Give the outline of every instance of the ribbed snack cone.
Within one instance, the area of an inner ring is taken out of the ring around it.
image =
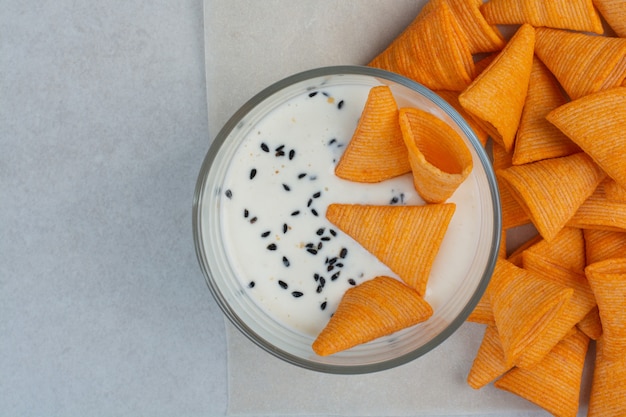
[[[535,274],[517,267],[505,260],[497,260],[488,290],[496,324],[504,352],[506,366],[513,366],[520,356],[550,330],[550,326],[558,322],[573,294],[573,290],[561,284],[547,280]]]
[[[428,203],[442,203],[452,196],[455,191],[468,176],[473,168],[472,156],[464,141],[455,130],[442,120],[428,112],[413,108],[402,108],[400,112],[400,124],[402,132],[402,136],[408,152],[414,186],[419,195]]]
[[[503,145],[508,152],[512,151],[516,134],[525,102],[532,65],[535,39],[535,29],[529,25],[522,25],[500,53],[496,57],[486,69],[480,73],[468,87],[459,95],[459,101],[463,108],[475,118],[491,136],[493,140]]]
[[[497,328],[493,324],[486,327],[484,335],[467,377],[467,382],[469,386],[475,389],[479,389],[500,377],[512,367],[506,364],[503,350]]]
[[[616,87],[589,95],[561,106],[552,111],[546,116],[547,120],[553,124],[563,132],[583,150],[612,178],[622,187],[626,189],[626,165],[623,160],[626,155],[626,105],[626,87]],[[623,58],[624,64],[624,74],[626,77],[626,51]],[[626,49],[626,39],[624,39],[625,47]]]
[[[346,291],[332,317],[313,343],[312,348],[318,355],[327,356],[373,340],[427,320],[433,313],[431,306],[414,290],[403,283],[393,278],[380,276],[351,288]]]
[[[571,227],[585,229],[594,229],[612,231],[626,233],[626,202],[611,200],[606,192],[605,185],[608,179],[605,179],[596,189],[592,195],[579,207],[573,217],[568,221],[567,225]]]
[[[583,232],[585,242],[586,262],[590,264],[612,258],[622,257],[626,252],[626,232],[619,232],[594,229],[585,229]]]
[[[445,3],[429,12],[420,13],[410,25],[382,52],[367,65],[397,73],[420,83],[433,90],[448,90],[461,91],[470,83],[474,75],[474,64],[468,41],[453,13]]]
[[[448,203],[444,204],[431,204],[423,206],[385,206],[342,204],[332,204],[328,207],[326,215],[327,219],[352,238],[386,265],[407,284],[416,290],[419,294],[424,295],[432,266],[456,208],[455,204]]]
[[[407,151],[403,141],[398,118],[398,108],[394,97],[390,88],[385,85],[373,87],[370,91],[356,129],[335,169],[335,173],[338,177],[352,181],[370,183],[378,182],[404,174],[410,171]]]
[[[554,158],[508,168],[497,172],[498,177],[506,181],[514,196],[526,211],[542,237],[548,241],[552,240],[574,215],[576,211],[594,191],[606,175],[586,153],[581,152],[576,154],[559,158]]]
[[[626,384],[626,354],[618,357],[607,356],[605,351],[606,347],[606,342],[603,336],[597,340],[596,347],[596,355],[587,417],[625,416],[626,414]]]
[[[527,96],[516,138],[512,161],[516,165],[557,157],[570,155],[582,151],[577,145],[555,126],[546,120],[546,115],[554,109],[564,104],[568,101],[561,91],[557,81],[547,68],[536,56],[533,61],[532,71],[530,77]]]
[[[554,347],[541,362],[531,369],[514,368],[494,383],[495,387],[508,391],[536,404],[557,417],[576,417],[579,409],[581,384],[584,365],[590,339],[583,333],[574,328],[570,334]]]
[[[604,17],[608,24],[619,37],[626,38],[626,3],[622,0],[593,0],[594,4],[602,16]]]
[[[536,38],[535,53],[549,69],[572,100],[606,89],[621,85],[626,76],[626,39],[599,36],[583,33],[564,30],[545,28],[536,28]]]
[[[603,330],[604,348],[604,354],[608,357],[617,358],[626,356],[626,257],[605,260],[589,265],[585,270],[589,283],[595,295]]]
[[[601,20],[594,8],[592,0],[491,0],[480,7],[481,11],[490,24],[520,24],[527,23],[537,27],[547,27],[589,32],[600,34],[604,32]]]

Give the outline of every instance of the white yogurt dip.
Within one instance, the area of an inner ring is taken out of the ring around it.
[[[227,170],[221,190],[223,197],[219,208],[223,240],[229,261],[249,297],[274,319],[287,327],[305,335],[314,337],[325,325],[346,289],[379,275],[398,276],[325,218],[326,207],[332,203],[353,203],[387,205],[424,205],[415,191],[410,174],[376,184],[361,184],[340,179],[334,175],[334,167],[353,134],[371,86],[356,84],[317,86],[286,101],[250,126],[243,141],[236,150]],[[448,201],[456,203],[457,207],[432,270],[425,298],[436,311],[450,299],[472,268],[481,232],[482,220],[476,180],[474,171]],[[399,94],[396,98],[401,106],[409,104]]]

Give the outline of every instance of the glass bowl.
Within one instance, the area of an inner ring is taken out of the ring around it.
[[[314,69],[288,77],[263,90],[242,106],[223,127],[210,147],[199,173],[193,204],[193,230],[197,256],[211,293],[228,319],[250,340],[269,353],[287,362],[310,370],[340,374],[355,374],[379,371],[398,366],[422,356],[439,345],[463,324],[483,294],[492,274],[500,243],[501,213],[495,177],[487,153],[467,123],[448,103],[423,86],[396,74],[373,68],[357,66],[338,66]],[[379,339],[330,356],[317,356],[311,347],[316,335],[328,319],[346,288],[379,275],[395,275],[376,259],[325,219],[325,209],[329,203],[424,204],[413,188],[410,174],[376,184],[355,184],[333,177],[334,166],[351,137],[370,89],[382,83],[391,88],[399,107],[412,106],[432,113],[443,120],[459,133],[471,151],[474,166],[471,174],[448,201],[455,202],[457,207],[432,269],[425,298],[433,306],[433,316],[427,321]]]

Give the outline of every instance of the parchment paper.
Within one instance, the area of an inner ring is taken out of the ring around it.
[[[246,101],[266,86],[296,72],[327,65],[365,64],[397,36],[416,15],[426,0],[297,1],[205,0],[205,39],[209,129],[212,140],[229,117]],[[484,332],[483,326],[467,322],[450,338],[432,352],[406,365],[387,371],[361,376],[336,376],[309,371],[284,363],[258,348],[226,321],[228,348],[229,394],[228,412],[232,415],[313,415],[370,416],[474,416],[481,415],[527,417],[549,415],[533,404],[490,385],[478,391],[467,386],[465,379]],[[525,230],[509,242],[514,246],[532,231]],[[588,381],[583,388],[583,400],[588,387]],[[584,405],[579,416],[586,415]]]

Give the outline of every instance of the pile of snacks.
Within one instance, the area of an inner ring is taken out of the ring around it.
[[[467,377],[469,385],[477,389],[489,383],[527,399],[557,416],[576,416],[579,408],[581,380],[590,339],[597,341],[588,416],[626,416],[626,158],[626,2],[620,0],[480,0],[431,0],[402,34],[368,64],[404,75],[437,92],[464,116],[484,144],[490,136],[503,213],[503,243],[508,230],[531,223],[539,234],[510,254],[502,251],[486,294],[468,320],[485,324],[485,336]],[[496,25],[507,25],[515,33],[507,40]]]

